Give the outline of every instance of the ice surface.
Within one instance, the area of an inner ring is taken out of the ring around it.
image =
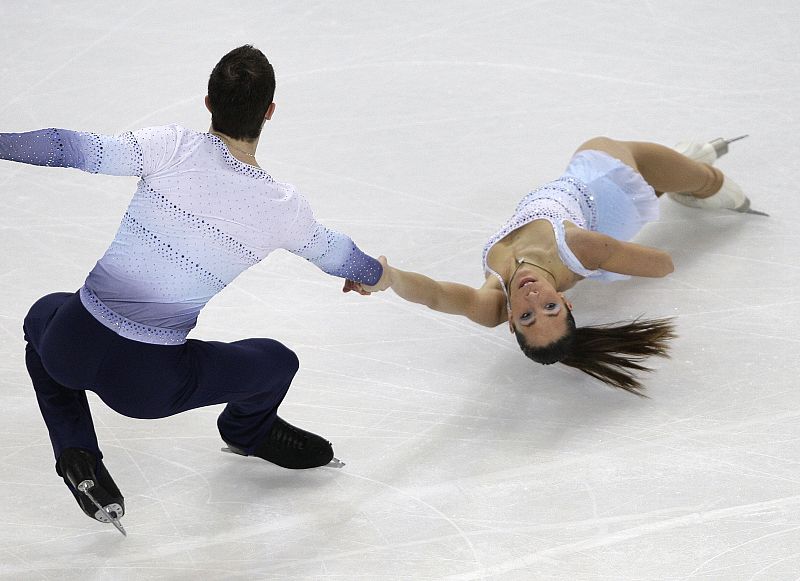
[[[719,163],[771,218],[722,212],[698,212],[662,199],[662,220],[645,228],[638,240],[672,252],[677,271],[667,278],[605,285],[585,282],[570,293],[579,324],[647,316],[676,316],[679,333],[671,361],[657,361],[646,400],[607,388],[566,368],[537,366],[524,359],[505,328],[489,330],[403,302],[391,293],[366,298],[340,292],[340,283],[291,255],[277,252],[210,302],[193,337],[222,340],[269,335],[287,344],[300,355],[300,371],[282,409],[285,419],[329,437],[346,467],[290,472],[254,459],[220,453],[215,406],[152,422],[121,417],[92,397],[95,422],[109,469],[125,495],[128,538],[84,516],[55,473],[49,443],[24,366],[21,322],[29,306],[44,293],[77,289],[112,237],[136,180],[0,163],[0,579],[364,579],[767,580],[800,578],[800,234],[793,220],[800,215],[797,95],[800,88],[800,12],[793,0],[765,2],[525,2],[157,2],[1,3],[0,131],[22,131],[51,126],[108,133],[173,122],[204,131],[210,122],[203,104],[207,76],[217,59],[235,45],[251,42],[266,51],[278,73],[277,110],[262,139],[258,159],[272,174],[306,192],[323,222],[349,233],[364,250],[429,275],[479,286],[481,247],[528,189],[559,174],[575,146],[594,135],[663,142],[750,134]]]

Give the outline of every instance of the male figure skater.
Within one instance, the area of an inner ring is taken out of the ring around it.
[[[276,414],[298,368],[297,355],[274,339],[258,338],[226,343],[186,339],[203,307],[238,275],[279,247],[309,260],[326,273],[371,285],[379,282],[383,267],[346,237],[317,223],[307,200],[290,185],[276,181],[258,165],[255,155],[262,127],[273,116],[275,79],[272,65],[261,51],[247,44],[225,54],[210,74],[206,104],[212,116],[210,132],[197,132],[173,124],[109,136],[53,128],[17,134],[0,132],[0,159],[38,165],[77,168],[87,172],[141,177],[112,245],[93,268],[78,292],[49,294],[35,303],[25,319],[26,363],[54,449],[56,469],[88,516],[117,524],[124,513],[124,499],[103,464],[85,392],[90,389],[115,411],[134,418],[160,418],[203,406],[228,403],[218,420],[219,433],[232,452],[256,456],[290,469],[324,466],[333,459],[332,445],[323,437],[295,428]]]

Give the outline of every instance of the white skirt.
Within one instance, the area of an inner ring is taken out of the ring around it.
[[[620,240],[631,240],[646,223],[657,220],[659,216],[659,204],[654,190],[639,173],[628,165],[604,152],[593,150],[584,150],[577,153],[570,162],[564,175],[572,177],[586,184],[592,193],[597,209],[597,225],[596,230]]]

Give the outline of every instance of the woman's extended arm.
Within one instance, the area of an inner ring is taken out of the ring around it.
[[[439,312],[464,316],[477,323],[491,328],[507,321],[505,310],[505,300],[502,290],[493,285],[491,280],[478,289],[460,283],[437,281],[416,272],[404,271],[388,265],[384,256],[379,259],[384,268],[384,275],[379,284],[373,287],[365,286],[366,291],[376,291],[391,288],[402,298],[408,301],[424,305]]]

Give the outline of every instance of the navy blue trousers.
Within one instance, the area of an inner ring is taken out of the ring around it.
[[[296,354],[273,339],[249,339],[230,343],[190,340],[181,345],[154,345],[123,338],[97,321],[83,306],[77,293],[58,293],[45,296],[34,304],[25,319],[26,363],[57,459],[66,447],[84,448],[102,458],[91,416],[85,390],[93,391],[110,407],[119,413],[134,418],[161,418],[199,407],[227,403],[216,423],[223,440],[249,453],[253,452],[267,435],[299,365]]]

